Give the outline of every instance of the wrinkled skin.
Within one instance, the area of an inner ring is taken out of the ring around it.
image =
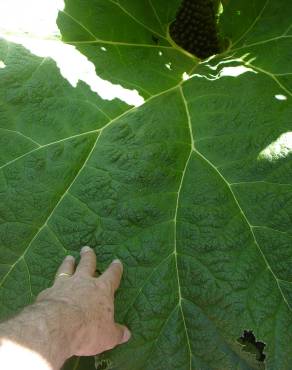
[[[101,276],[97,278],[95,277],[96,265],[96,257],[94,251],[88,247],[84,247],[81,252],[81,260],[75,271],[75,259],[71,256],[67,256],[59,268],[55,281],[53,286],[40,293],[36,301],[37,303],[46,302],[53,302],[62,306],[66,312],[66,319],[67,325],[74,327],[74,335],[71,334],[68,343],[70,349],[69,355],[89,356],[101,353],[129,340],[130,336],[129,330],[124,326],[115,323],[114,318],[114,294],[119,286],[123,271],[123,266],[119,260],[115,260]]]

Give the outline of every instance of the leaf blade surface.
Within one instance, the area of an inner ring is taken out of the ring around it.
[[[137,109],[125,109],[110,120],[93,115],[92,125],[68,135],[59,131],[56,144],[45,143],[56,150],[62,161],[63,145],[68,145],[68,153],[77,155],[79,166],[72,160],[65,164],[66,171],[55,163],[51,165],[52,174],[42,163],[47,158],[46,148],[35,149],[31,140],[23,150],[34,172],[51,177],[59,169],[65,174],[59,185],[42,182],[41,200],[50,204],[41,210],[36,205],[36,201],[21,193],[19,204],[34,212],[28,225],[12,226],[15,237],[5,250],[13,251],[12,244],[19,244],[18,236],[27,235],[22,247],[12,253],[7,263],[12,269],[3,268],[2,300],[11,303],[0,311],[2,316],[12,311],[14,281],[21,276],[25,293],[17,300],[21,306],[48,284],[60,259],[67,251],[76,253],[82,243],[94,246],[103,267],[113,256],[121,257],[127,268],[117,302],[117,318],[129,325],[135,335],[130,343],[101,357],[109,361],[111,369],[257,369],[259,365],[252,356],[247,356],[236,341],[245,329],[252,329],[258,339],[266,343],[266,368],[283,370],[291,367],[292,360],[289,345],[291,338],[291,285],[288,262],[291,257],[290,237],[291,223],[291,155],[288,149],[272,161],[260,154],[266,153],[271,144],[291,131],[290,65],[285,58],[290,40],[288,18],[278,28],[275,19],[282,13],[276,12],[272,3],[258,0],[248,4],[243,1],[227,7],[222,21],[227,34],[234,42],[229,51],[209,62],[219,74],[222,67],[218,62],[234,58],[230,65],[251,65],[257,73],[248,72],[237,77],[223,76],[215,80],[210,79],[212,71],[208,65],[186,55],[169,44],[165,29],[175,13],[177,1],[170,2],[164,14],[162,1],[137,4],[131,1],[97,1],[81,8],[79,2],[67,1],[64,13],[60,15],[59,22],[65,41],[72,43],[94,63],[98,74],[105,78],[139,90],[146,98],[145,104]],[[3,169],[3,188],[10,175],[28,183],[35,192],[38,185],[30,171],[21,172],[22,159],[12,152],[10,157],[16,159]],[[11,214],[18,214],[3,196],[4,228]],[[182,78],[183,72],[196,74],[186,82]],[[36,149],[41,155],[41,163],[33,162]],[[276,94],[285,94],[287,101],[275,100]],[[103,109],[103,102],[91,97],[94,104]],[[65,115],[57,126],[71,122]],[[234,24],[234,14],[239,11],[242,17]],[[256,59],[248,64],[244,52]],[[108,21],[113,23],[112,34],[108,30]],[[39,131],[29,122],[31,133]],[[47,265],[46,271],[40,271],[39,264]],[[269,48],[275,44],[275,52],[272,57]],[[107,106],[107,115],[111,115],[111,106]],[[29,134],[12,126],[18,133]],[[285,10],[292,6],[285,0]],[[151,38],[160,36],[158,44]],[[82,370],[82,359],[76,366]],[[33,140],[44,137],[37,133]]]

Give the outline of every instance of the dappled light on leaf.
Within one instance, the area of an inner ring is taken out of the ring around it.
[[[206,68],[206,72],[205,72],[203,77],[209,80],[215,80],[228,76],[233,77],[237,77],[247,72],[251,72],[257,74],[257,71],[252,68],[249,64],[251,60],[247,60],[249,54],[247,53],[240,57],[234,58],[230,57],[219,61],[213,57],[212,57],[207,60],[201,64]],[[200,75],[195,75],[198,76]]]
[[[59,35],[59,31],[55,21],[59,10],[64,8],[64,0],[27,0],[25,1],[19,0],[0,1],[0,33],[18,34],[19,35],[24,34],[37,37],[38,38],[51,38]]]
[[[96,73],[94,65],[72,45],[65,44],[58,40],[40,40],[26,37],[16,36],[6,36],[6,39],[20,44],[24,46],[32,53],[43,58],[50,58],[55,61],[63,77],[74,87],[76,87],[79,81],[83,81],[90,87],[92,91],[97,93],[102,99],[111,100],[117,98],[130,105],[139,106],[144,103],[144,98],[140,96],[137,90],[124,89],[121,85],[114,84],[99,77]]]
[[[219,78],[220,77],[228,76],[235,77],[242,75],[243,73],[250,72],[257,73],[257,72],[245,66],[237,66],[235,67],[223,67],[219,74]]]
[[[40,353],[26,346],[22,341],[23,340],[21,336],[19,336],[19,342],[8,338],[1,339],[0,344],[1,364],[1,368],[6,369],[18,369],[23,368],[23,364],[29,367],[30,370],[40,370],[38,369],[47,370],[51,370],[52,367],[48,360]]]
[[[186,81],[192,77],[186,72],[184,72],[182,76],[183,81]]]
[[[124,265],[123,281],[116,297],[116,320],[130,328],[133,335],[128,343],[98,356],[96,364],[114,370],[179,370],[216,369],[260,370],[291,370],[292,313],[291,257],[292,203],[291,118],[292,72],[290,58],[292,1],[283,0],[283,4],[264,0],[222,1],[225,10],[220,16],[222,36],[230,41],[228,47],[203,62],[171,41],[168,28],[175,18],[181,0],[129,0],[67,0],[57,20],[63,40],[57,43],[74,71],[72,76],[63,66],[64,61],[43,51],[39,54],[12,42],[0,41],[0,58],[7,66],[0,70],[0,260],[0,314],[3,318],[30,302],[43,289],[48,287],[62,258],[69,253],[78,256],[81,246],[88,245],[96,250],[100,271],[114,258],[120,258]],[[255,351],[247,352],[237,338],[253,336],[244,333],[244,328],[253,328],[256,338],[251,341],[267,344],[264,349],[265,361],[256,361]],[[64,369],[95,370],[86,358],[72,358]],[[115,99],[108,100],[110,89],[114,89]],[[122,99],[122,92],[130,93],[127,99]],[[73,62],[73,53],[78,54],[78,62]],[[140,99],[139,104],[133,102],[134,97]]]
[[[0,6],[0,19],[2,26],[0,30],[0,36],[8,40],[25,46],[31,53],[44,58],[52,58],[56,63],[62,75],[71,85],[75,87],[79,81],[83,81],[95,92],[103,99],[112,100],[117,98],[130,105],[139,106],[144,103],[143,97],[139,95],[138,91],[123,88],[120,84],[114,84],[99,77],[96,73],[94,65],[81,53],[74,46],[63,43],[57,38],[59,31],[56,22],[58,12],[64,8],[64,0],[45,0],[40,6],[40,2],[35,0],[30,0],[24,3],[18,0],[13,0],[8,3],[2,3]],[[17,6],[18,12],[21,16],[20,19],[16,18],[14,10]],[[106,47],[101,47],[101,50],[106,51]]]
[[[287,96],[286,96],[282,94],[276,94],[275,97],[277,100],[283,101],[287,100]]]
[[[165,67],[170,70],[173,69],[171,67],[171,63],[167,63],[166,62]]]
[[[267,160],[273,162],[288,157],[289,155],[292,151],[292,132],[289,132],[282,134],[278,139],[269,145],[263,150],[259,153],[258,160]]]

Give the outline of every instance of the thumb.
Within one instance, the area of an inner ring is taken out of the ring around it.
[[[131,333],[129,329],[126,326],[118,324],[115,324],[116,331],[117,337],[117,344],[120,344],[128,342],[131,337]]]

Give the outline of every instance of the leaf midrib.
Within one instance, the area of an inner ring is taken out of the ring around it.
[[[102,134],[98,134],[96,139],[94,143],[85,160],[77,172],[73,179],[65,189],[65,190],[61,195],[59,199],[51,210],[47,218],[46,218],[44,223],[40,226],[38,230],[29,242],[28,245],[23,252],[11,267],[8,272],[4,275],[0,282],[0,288],[2,287],[10,273],[18,263],[20,260],[24,260],[26,264],[26,262],[24,258],[30,247],[34,241],[42,231],[44,228],[48,223],[55,210],[59,205],[62,201],[71,187],[74,183],[90,158],[101,135]],[[30,285],[30,290],[31,288],[31,283]],[[30,279],[30,274],[29,277]]]
[[[235,195],[230,184],[220,172],[215,165],[214,165],[203,155],[198,151],[195,149],[194,151],[205,161],[209,164],[222,179],[227,186],[232,195],[233,198],[235,202],[247,225],[252,236],[254,242],[264,261],[266,266],[268,269],[272,274],[275,280],[281,295],[283,299],[289,310],[290,311],[292,311],[292,310],[279,285],[278,280],[268,261],[258,243],[253,230],[253,225],[251,225],[248,219],[240,205],[240,204]]]
[[[258,23],[262,16],[264,12],[270,1],[271,0],[266,0],[266,1],[263,7],[260,11],[258,15],[257,16],[254,21],[246,31],[231,45],[234,46],[237,44],[247,36],[253,29],[257,23]]]
[[[229,183],[221,173],[216,166],[215,166],[203,155],[194,147],[194,141],[187,102],[183,94],[182,87],[185,81],[181,81],[179,84],[150,97],[143,103],[146,104],[151,100],[175,90],[180,89],[187,114],[191,141],[191,149],[181,180],[179,190],[178,189],[177,207],[179,203],[179,196],[187,166],[194,151],[212,167],[223,180],[228,187],[232,195],[250,230],[255,244],[260,252],[266,265],[271,272],[276,281],[279,290],[284,301],[291,311],[291,308],[286,300],[278,283],[278,280],[271,268],[255,237],[252,227],[248,220],[235,196]],[[95,133],[99,134],[82,166],[75,177],[66,190],[61,196],[45,222],[31,240],[25,250],[11,267],[10,269],[0,282],[0,287],[3,285],[7,277],[20,260],[24,258],[25,255],[28,251],[32,243],[47,223],[57,207],[62,201],[67,192],[71,187],[90,158],[93,151],[103,131],[114,122],[136,110],[138,108],[133,107],[110,121],[100,129],[87,132],[69,137],[44,145],[26,153],[1,167],[0,169],[11,163],[16,161],[21,158],[45,147],[77,137]],[[187,327],[185,323],[184,316],[181,304],[180,307],[183,320],[191,359],[191,354],[190,342],[188,338]],[[177,255],[173,252],[171,254],[175,254],[177,277],[179,290],[180,292],[180,287],[177,263]],[[176,250],[176,237],[175,239],[175,252]],[[180,300],[182,297],[179,291]],[[190,361],[190,370],[191,368],[191,360]]]
[[[47,223],[57,207],[60,203],[75,181],[78,177],[80,173],[86,165],[90,158],[93,151],[96,146],[98,140],[101,136],[103,131],[115,122],[121,118],[131,113],[137,109],[137,107],[132,107],[126,111],[121,114],[117,116],[107,123],[100,129],[90,131],[75,135],[62,139],[49,143],[33,149],[1,166],[0,170],[21,159],[33,153],[42,149],[71,139],[76,138],[87,135],[93,134],[97,134],[97,138],[93,144],[90,150],[88,155],[78,171],[72,182],[68,186],[65,190],[65,192],[61,194],[59,199],[48,216],[43,224],[39,228],[36,234],[32,238],[22,253],[12,265],[8,272],[4,275],[0,281],[0,288],[2,287],[6,280],[9,275],[14,268],[24,257],[28,251],[32,243]],[[182,80],[178,85],[163,91],[160,93],[152,96],[145,101],[144,105],[153,99],[154,99],[178,88],[183,82]]]

